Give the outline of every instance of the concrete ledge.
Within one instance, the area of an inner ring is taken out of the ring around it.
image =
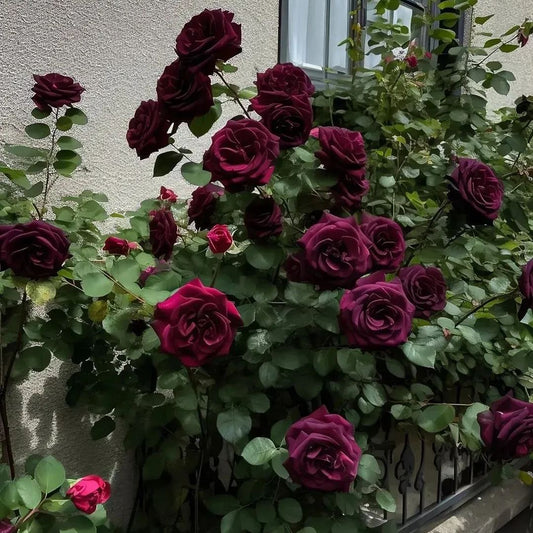
[[[475,498],[454,511],[454,514],[443,521],[435,522],[423,531],[426,533],[494,533],[533,503],[533,490],[517,480],[509,480],[498,486],[488,488]]]

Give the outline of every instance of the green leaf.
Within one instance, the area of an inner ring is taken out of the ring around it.
[[[434,346],[427,344],[415,344],[409,340],[402,347],[402,349],[407,358],[414,364],[420,366],[428,368],[434,368],[436,357],[436,349]]]
[[[475,18],[474,20],[475,24],[483,25],[484,24],[494,16],[494,14],[490,14],[492,15],[476,17]]]
[[[277,366],[289,370],[295,370],[304,366],[309,362],[308,352],[305,350],[300,350],[296,348],[286,347],[288,348],[278,348],[272,352],[272,361]]]
[[[69,518],[64,522],[59,525],[59,533],[96,533],[97,531],[96,527],[90,519],[84,516],[74,516]]]
[[[56,288],[53,282],[47,280],[43,281],[37,280],[30,280],[26,285],[26,292],[28,297],[31,301],[37,305],[43,305],[54,298],[56,294]]]
[[[358,469],[358,474],[356,475],[371,484],[377,483],[381,476],[381,470],[377,461],[373,455],[367,454],[363,454],[361,457]]]
[[[241,531],[239,520],[239,510],[234,510],[224,516],[221,521],[220,526],[220,533],[237,533]]]
[[[276,454],[274,456],[271,461],[271,465],[273,470],[280,478],[285,479],[290,478],[289,473],[284,466],[285,461],[288,459],[289,455],[287,450],[283,449],[278,449]]]
[[[480,434],[480,427],[477,419],[477,415],[488,410],[488,406],[478,402],[476,402],[467,408],[461,419],[460,428],[466,438],[466,443],[469,449],[473,451],[479,450],[482,446],[482,442]]]
[[[248,434],[252,426],[252,422],[247,410],[241,407],[233,407],[228,410],[219,413],[216,422],[217,428],[221,436],[227,441],[233,444],[237,442]]]
[[[203,502],[209,512],[216,515],[221,516],[225,515],[230,512],[239,509],[240,505],[236,497],[228,494],[218,494],[220,495],[215,495],[205,498]]]
[[[192,162],[188,162],[182,165],[181,170],[182,175],[185,180],[194,185],[201,186],[207,185],[211,180],[211,174],[203,169],[201,164]]]
[[[412,414],[412,411],[410,407],[406,405],[396,404],[391,407],[391,413],[396,420],[404,420],[410,418]]]
[[[98,440],[105,437],[114,431],[116,426],[114,421],[110,416],[105,416],[94,423],[91,429],[90,433],[93,440]]]
[[[246,259],[250,265],[259,270],[267,270],[276,266],[280,263],[283,257],[283,252],[278,246],[272,245],[265,245],[253,244],[246,248],[245,255]]]
[[[251,412],[258,413],[266,413],[270,407],[270,401],[267,395],[263,393],[254,393],[247,396],[245,400],[246,405]]]
[[[51,353],[48,349],[41,346],[33,346],[23,350],[20,355],[26,367],[38,372],[45,370],[48,366],[51,360]]]
[[[386,511],[393,513],[396,511],[396,502],[394,498],[391,493],[384,489],[378,487],[376,494],[376,500],[380,507]]]
[[[23,158],[46,157],[47,151],[43,149],[36,148],[19,145],[15,145],[5,144],[4,147],[5,151],[9,153],[17,156]]]
[[[36,481],[29,476],[24,476],[16,480],[16,485],[17,491],[23,503],[28,509],[32,509],[36,507],[40,503],[42,495],[40,486]]]
[[[361,530],[359,528],[360,523],[357,519],[350,517],[341,517],[343,518],[336,519],[331,528],[331,533],[356,533]]]
[[[69,178],[72,173],[78,166],[76,162],[68,160],[57,160],[53,162],[53,166],[57,173],[61,175]]]
[[[94,297],[101,297],[107,295],[113,288],[114,282],[100,272],[93,272],[85,275],[81,282],[82,289],[87,296]]]
[[[64,117],[59,117],[57,121],[56,122],[56,127],[61,131],[67,131],[72,128],[73,122],[70,117],[62,116]]]
[[[268,463],[272,457],[276,454],[277,448],[275,444],[270,439],[262,437],[257,437],[248,442],[248,443],[243,450],[241,455],[249,464],[256,465],[262,465]]]
[[[189,123],[189,129],[197,138],[202,136],[208,132],[221,115],[222,111],[221,105],[219,101],[215,101],[207,113],[202,116],[196,117]]]
[[[51,132],[49,126],[43,123],[34,123],[26,126],[25,131],[27,135],[31,138],[36,139],[41,139],[45,138],[49,136]]]
[[[41,489],[45,494],[49,494],[61,486],[65,480],[65,470],[62,464],[53,457],[49,456],[42,459],[35,468],[34,476]]]
[[[40,181],[31,186],[30,189],[29,189],[25,191],[25,196],[29,198],[34,198],[42,193],[42,192],[44,188],[44,182]],[[28,172],[29,168],[25,171]]]
[[[0,166],[0,172],[6,176],[14,183],[20,187],[27,190],[31,188],[31,184],[28,180],[24,171]]]
[[[51,110],[43,111],[36,107],[32,110],[31,114],[34,118],[39,119],[43,119],[49,116],[51,112]]]
[[[45,169],[47,165],[46,161],[38,161],[26,168],[26,174],[37,174],[41,172]],[[44,183],[40,182],[31,187],[32,188],[25,194],[27,195],[31,194],[33,198],[34,197],[41,193],[44,188]]]
[[[163,176],[171,172],[175,167],[182,159],[183,155],[175,151],[168,151],[158,155],[155,161],[154,165],[153,176],[156,177]]]
[[[162,453],[153,453],[147,457],[145,462],[143,466],[143,479],[150,480],[159,480],[163,472],[165,465],[165,455]]]
[[[303,513],[302,508],[300,504],[296,499],[292,498],[282,498],[278,503],[278,512],[281,518],[287,522],[293,524],[297,523],[301,521],[303,517]]]
[[[278,379],[279,375],[279,368],[272,363],[267,361],[263,363],[260,367],[258,372],[261,383],[266,389],[275,385]]]
[[[449,405],[432,405],[423,409],[417,419],[417,423],[421,428],[430,433],[436,433],[441,431],[447,427],[453,420],[455,416],[455,410],[453,406]]]
[[[429,31],[431,37],[442,42],[448,43],[455,39],[456,35],[454,31],[452,30],[441,28],[436,28],[438,29],[433,29]]]
[[[111,275],[120,283],[126,285],[126,286],[132,283],[135,283],[139,278],[141,271],[140,267],[134,258],[126,258],[117,260],[113,265],[110,271]]]
[[[396,183],[396,181],[394,177],[389,175],[390,176],[382,176],[379,178],[379,182],[382,187],[387,188],[393,187]]]
[[[70,136],[62,136],[57,139],[57,144],[61,150],[75,150],[81,148],[83,144],[76,139]]]
[[[65,116],[70,118],[73,123],[79,125],[83,125],[87,124],[88,120],[87,116],[79,109],[74,107],[70,107],[65,111]]]

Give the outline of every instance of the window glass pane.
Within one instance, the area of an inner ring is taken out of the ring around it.
[[[404,6],[400,5],[397,10],[393,12],[393,24],[400,24],[409,28],[411,28],[411,23],[413,12],[411,8]]]
[[[367,25],[381,17],[376,13],[375,7],[377,4],[377,0],[369,0],[367,4],[367,9],[366,13]],[[364,58],[364,67],[368,69],[372,69],[378,66],[381,60],[381,56],[378,54],[366,54]],[[369,50],[369,43],[370,39],[367,34],[365,37],[365,51]]]
[[[326,1],[293,0],[288,1],[288,60],[298,65],[314,69],[321,69],[324,63],[325,45],[326,31],[325,33]]]
[[[330,7],[329,45],[328,62],[328,67],[339,72],[348,72],[348,57],[346,51],[346,45],[337,46],[341,42],[347,38],[349,29],[349,22],[350,0],[331,0]]]

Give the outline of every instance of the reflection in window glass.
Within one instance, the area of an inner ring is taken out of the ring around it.
[[[329,34],[328,67],[338,72],[348,73],[348,58],[345,45],[338,44],[347,38],[349,31],[349,22],[350,0],[331,0],[330,7]]]

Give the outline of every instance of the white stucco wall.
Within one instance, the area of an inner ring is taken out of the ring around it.
[[[62,181],[62,192],[76,192],[86,188],[106,192],[110,198],[110,211],[134,208],[142,198],[157,196],[161,184],[170,187],[183,197],[192,190],[175,175],[156,179],[151,177],[153,158],[141,162],[127,145],[125,138],[128,122],[141,100],[155,97],[156,80],[166,65],[176,58],[173,49],[175,38],[184,22],[205,7],[226,9],[236,12],[235,20],[243,25],[243,54],[232,60],[241,70],[231,78],[238,84],[250,85],[256,73],[273,65],[277,56],[278,0],[226,0],[222,2],[190,0],[0,0],[0,142],[24,142],[23,125],[30,122],[32,73],[58,72],[72,76],[86,88],[81,106],[89,117],[90,123],[74,132],[84,145],[83,155],[86,172],[79,172],[77,178]],[[120,438],[92,443],[88,435],[90,423],[83,411],[70,409],[64,404],[65,380],[69,375],[69,367],[54,364],[44,372],[34,375],[10,394],[10,410],[15,452],[20,461],[29,453],[52,453],[64,462],[72,476],[95,472],[112,480],[114,495],[109,505],[114,518],[123,523],[127,517],[134,490],[132,461],[123,454]],[[522,93],[529,94],[533,83],[533,41],[527,47],[510,56],[503,54],[501,59],[518,78],[511,95],[503,97],[491,93],[494,105],[509,105]],[[533,16],[533,0],[512,0],[512,12],[503,16],[500,0],[481,0],[475,15],[497,12],[497,16],[485,26],[495,31],[504,31],[511,24]],[[195,140],[183,126],[177,137],[179,144],[194,148],[198,157],[207,146],[209,139]]]
[[[192,189],[176,175],[152,179],[153,158],[139,162],[135,152],[129,149],[125,139],[128,123],[140,101],[155,97],[156,81],[165,66],[176,59],[174,51],[175,39],[184,23],[205,8],[223,8],[235,13],[235,21],[242,25],[243,53],[231,61],[241,69],[229,80],[242,86],[251,85],[257,72],[274,65],[277,59],[278,19],[278,0],[251,2],[239,0],[95,0],[0,0],[0,144],[26,142],[22,127],[31,121],[33,73],[59,72],[73,77],[86,88],[80,106],[89,117],[89,124],[76,130],[74,135],[84,143],[83,155],[86,172],[78,172],[76,179],[59,181],[61,194],[80,191],[87,188],[106,193],[110,199],[109,211],[135,208],[142,199],[158,195],[160,185],[171,187],[181,196],[188,195]],[[110,441],[91,441],[89,436],[90,422],[82,409],[69,409],[64,402],[66,380],[70,374],[69,367],[55,363],[44,372],[34,374],[10,394],[9,406],[15,453],[21,469],[24,457],[32,453],[52,453],[65,463],[69,474],[73,477],[94,472],[112,481],[113,496],[109,504],[112,516],[120,523],[127,520],[135,488],[132,459],[123,453],[120,433]],[[184,125],[176,137],[178,145],[193,148],[198,157],[208,147],[209,139],[195,140]],[[231,108],[223,114],[228,118],[237,113],[237,108]]]

